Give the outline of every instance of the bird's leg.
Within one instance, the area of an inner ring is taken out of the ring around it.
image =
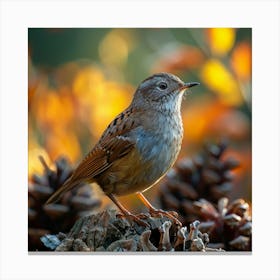
[[[149,225],[145,222],[140,219],[135,215],[128,211],[118,200],[113,194],[108,194],[108,196],[115,204],[120,210],[126,218],[127,218],[131,221],[133,221],[137,223],[138,225],[146,227],[149,227]]]
[[[142,202],[148,209],[151,216],[156,216],[159,214],[160,214],[169,218],[177,224],[181,226],[182,226],[181,222],[177,219],[178,217],[178,216],[177,212],[173,211],[166,211],[159,209],[157,209],[150,204],[150,203],[141,192],[138,192],[137,195],[138,197]]]

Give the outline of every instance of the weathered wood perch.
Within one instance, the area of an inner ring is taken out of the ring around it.
[[[136,251],[223,251],[219,249],[213,249],[206,247],[209,240],[207,233],[202,234],[198,229],[199,221],[191,223],[189,231],[186,227],[179,227],[166,217],[154,217],[146,216],[141,219],[149,224],[150,228],[145,228],[135,223],[131,225],[126,219],[119,216],[115,210],[106,210],[100,213],[84,217],[78,220],[68,234],[46,235],[41,238],[42,242],[48,247],[54,249],[59,252],[64,251],[112,251],[110,252]]]

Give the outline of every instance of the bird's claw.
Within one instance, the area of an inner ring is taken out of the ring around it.
[[[128,213],[124,214],[120,213],[116,215],[118,216],[116,217],[125,218],[130,222],[131,226],[134,221],[136,223],[140,226],[142,226],[146,228],[146,227],[150,227],[150,225],[142,220],[140,219],[143,218],[147,218],[147,216],[145,214],[135,215],[131,213]]]
[[[149,211],[152,217],[156,217],[160,216],[160,217],[164,216],[168,218],[173,221],[173,222],[181,227],[182,227],[182,223],[178,220],[178,213],[174,211],[165,211],[161,209],[157,209],[151,208],[153,209],[149,209],[151,210]]]

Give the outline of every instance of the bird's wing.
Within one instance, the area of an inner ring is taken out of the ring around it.
[[[93,179],[96,176],[108,169],[114,161],[126,155],[132,150],[134,146],[134,142],[129,140],[131,139],[120,136],[116,136],[103,142],[102,145],[98,144],[84,159],[78,166],[75,170],[72,176],[72,181],[79,181],[80,179],[87,180]]]
[[[90,153],[88,154],[75,170],[72,176],[72,181],[89,180],[93,179],[93,178],[106,170],[111,166],[114,161],[123,157],[129,153],[135,146],[135,140],[130,137],[130,131],[134,129],[138,126],[138,122],[135,120],[129,117],[132,112],[131,109],[127,109],[126,111],[118,115],[111,123],[107,128],[100,139],[100,140]]]

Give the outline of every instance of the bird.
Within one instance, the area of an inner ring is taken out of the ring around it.
[[[181,224],[176,213],[155,208],[146,198],[143,193],[157,183],[165,175],[175,162],[180,151],[183,137],[183,127],[181,115],[181,104],[184,93],[190,88],[200,84],[196,82],[184,82],[174,74],[162,72],[154,74],[143,80],[137,88],[130,104],[126,109],[115,117],[105,130],[96,144],[75,168],[71,176],[51,195],[46,204],[55,203],[67,192],[77,187],[82,183],[97,183],[103,191],[115,204],[126,218],[137,223],[142,226],[148,225],[140,219],[141,214],[137,216],[126,209],[120,202],[117,197],[134,193],[148,209],[150,216],[160,215],[167,216],[178,224]]]

